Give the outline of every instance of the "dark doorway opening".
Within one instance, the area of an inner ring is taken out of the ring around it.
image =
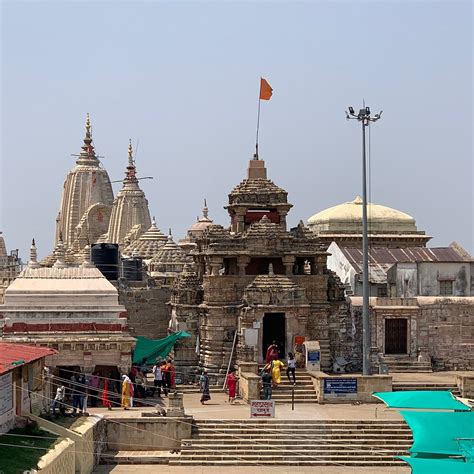
[[[407,354],[407,319],[398,318],[396,319],[385,319],[385,354]]]
[[[262,349],[263,358],[265,359],[267,349],[275,340],[279,348],[279,354],[280,358],[285,358],[285,343],[286,339],[285,322],[285,313],[265,313],[263,320],[263,326]]]

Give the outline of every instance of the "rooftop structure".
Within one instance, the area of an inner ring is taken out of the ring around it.
[[[369,244],[380,247],[407,247],[412,246],[417,247],[424,246],[432,238],[417,229],[415,219],[406,213],[384,206],[372,203],[367,204]],[[327,246],[333,241],[348,247],[357,247],[362,245],[362,200],[358,195],[354,200],[320,211],[308,219],[308,226]]]
[[[155,218],[153,217],[151,227],[137,239],[132,241],[131,243],[122,249],[122,255],[128,257],[140,257],[145,260],[149,260],[156,256],[166,243],[168,239],[157,226]]]

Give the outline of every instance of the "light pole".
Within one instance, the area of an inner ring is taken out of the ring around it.
[[[382,111],[372,117],[370,114],[370,108],[365,106],[356,114],[353,107],[348,107],[348,113],[346,110],[346,116],[348,120],[353,119],[358,120],[362,125],[362,201],[363,245],[363,310],[362,314],[363,332],[363,375],[371,375],[370,358],[370,331],[369,308],[369,275],[368,252],[368,237],[367,214],[367,206],[366,151],[366,128],[371,122],[375,122],[381,118]]]

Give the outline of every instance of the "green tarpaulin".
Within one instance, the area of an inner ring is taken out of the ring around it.
[[[412,468],[412,474],[474,474],[474,464],[466,463],[461,460],[449,459],[430,459],[406,457],[398,457],[409,464]]]
[[[400,391],[398,392],[374,392],[373,396],[378,398],[384,402],[389,408],[404,408],[438,410],[451,410],[470,411],[469,407],[456,399],[449,391]]]
[[[192,336],[185,331],[180,331],[162,339],[149,339],[141,336],[137,337],[137,341],[135,349],[133,353],[132,364],[141,364],[144,358],[147,364],[154,364],[157,358],[165,359],[173,348],[174,344],[180,339],[190,337]]]
[[[412,431],[414,441],[410,451],[412,453],[424,453],[449,456],[448,455],[466,456],[465,450],[458,441],[457,438],[474,438],[474,412],[440,412],[418,411],[399,411]]]

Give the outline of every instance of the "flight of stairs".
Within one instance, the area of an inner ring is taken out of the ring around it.
[[[295,403],[317,403],[317,399],[315,390],[311,376],[306,371],[301,369],[297,369],[296,374],[296,385],[294,386],[288,380],[286,376],[286,370],[282,372],[282,383],[272,390],[272,398],[277,403],[292,403],[292,391],[294,391],[294,399]]]
[[[450,391],[456,396],[460,396],[460,391],[456,384],[452,383],[442,383],[420,382],[392,382],[392,391],[427,391],[425,390],[434,391]]]
[[[405,355],[399,356],[387,356],[387,355],[382,358],[383,363],[388,365],[389,373],[398,373],[402,372],[413,373],[431,373],[432,369],[431,364],[427,363],[418,362],[418,360],[414,358],[411,358]]]
[[[406,454],[412,443],[411,431],[403,421],[371,420],[274,420],[200,420],[195,422],[191,439],[182,440],[181,455],[169,459],[169,465],[189,466],[196,465],[242,466],[246,465],[283,466],[315,466],[319,465],[338,466],[393,466],[403,464],[394,456]]]

